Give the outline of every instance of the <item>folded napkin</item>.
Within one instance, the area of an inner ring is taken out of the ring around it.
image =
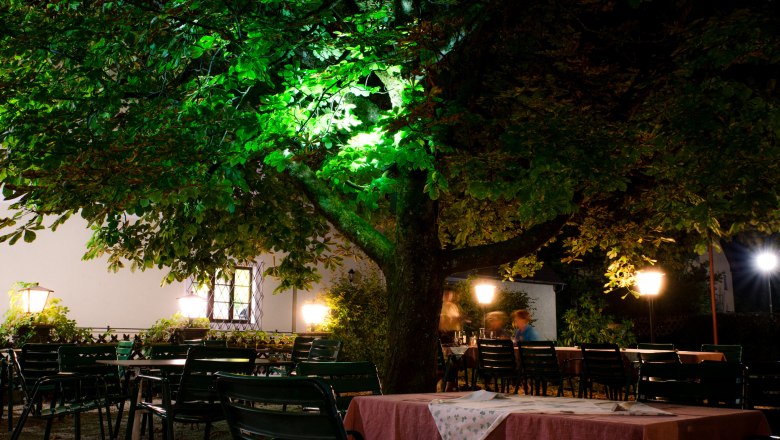
[[[455,399],[439,399],[430,402],[428,406],[443,440],[484,440],[510,413],[504,410],[480,408],[470,408],[459,405],[505,399],[506,395],[480,390]]]

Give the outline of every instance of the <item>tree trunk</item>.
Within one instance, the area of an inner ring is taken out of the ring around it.
[[[441,249],[437,231],[437,204],[427,196],[423,188],[425,183],[424,173],[412,172],[408,178],[408,185],[398,185],[405,192],[397,194],[396,217],[396,251],[391,261],[382,268],[387,281],[388,299],[388,335],[385,365],[386,376],[383,387],[387,393],[431,392],[435,390],[439,315],[442,301],[441,292],[445,274],[442,273]]]

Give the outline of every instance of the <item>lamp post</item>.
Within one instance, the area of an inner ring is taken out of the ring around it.
[[[30,286],[18,291],[21,295],[22,307],[27,314],[40,313],[47,305],[53,290],[40,286]]]
[[[656,270],[645,270],[636,273],[636,284],[639,290],[641,296],[648,296],[649,304],[650,330],[650,338],[651,344],[655,342],[654,334],[653,311],[653,300],[660,292],[663,282],[664,273]]]
[[[313,332],[315,331],[315,326],[320,324],[324,322],[329,310],[325,305],[314,303],[308,303],[303,305],[301,309],[303,317],[305,323],[310,326],[310,331]]]
[[[770,251],[764,251],[755,256],[755,263],[759,270],[765,273],[767,284],[769,311],[771,317],[773,313],[773,307],[771,285],[771,280],[772,272],[777,268],[778,260],[776,252]]]
[[[475,286],[477,301],[482,307],[483,311],[483,329],[486,328],[486,308],[488,304],[492,303],[495,295],[495,285],[491,284],[483,283]],[[480,337],[484,337],[481,334]]]

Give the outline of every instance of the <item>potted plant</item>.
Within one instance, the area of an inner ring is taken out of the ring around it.
[[[91,329],[77,329],[75,320],[68,319],[69,308],[61,304],[61,298],[50,297],[44,308],[39,312],[30,312],[23,307],[22,291],[27,288],[38,287],[38,283],[16,282],[9,291],[9,309],[5,314],[2,328],[0,332],[0,342],[18,347],[30,342],[69,341],[76,341],[85,337],[91,337]]]
[[[185,340],[202,339],[206,337],[211,330],[209,318],[187,318],[181,312],[177,312],[170,317],[158,319],[148,330],[141,332],[140,337],[145,345],[153,343],[181,342]]]

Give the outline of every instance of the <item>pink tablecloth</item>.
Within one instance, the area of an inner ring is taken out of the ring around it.
[[[769,426],[762,412],[755,411],[686,406],[667,404],[652,404],[651,406],[676,414],[673,416],[613,416],[534,414],[512,414],[491,433],[487,440],[528,438],[538,440],[548,439],[631,440],[722,440],[741,439],[749,435],[769,435]],[[432,393],[357,397],[350,404],[345,420],[346,429],[360,431],[367,440],[385,439],[390,440],[441,439],[427,404],[434,399],[447,399],[462,396],[466,393]]]

